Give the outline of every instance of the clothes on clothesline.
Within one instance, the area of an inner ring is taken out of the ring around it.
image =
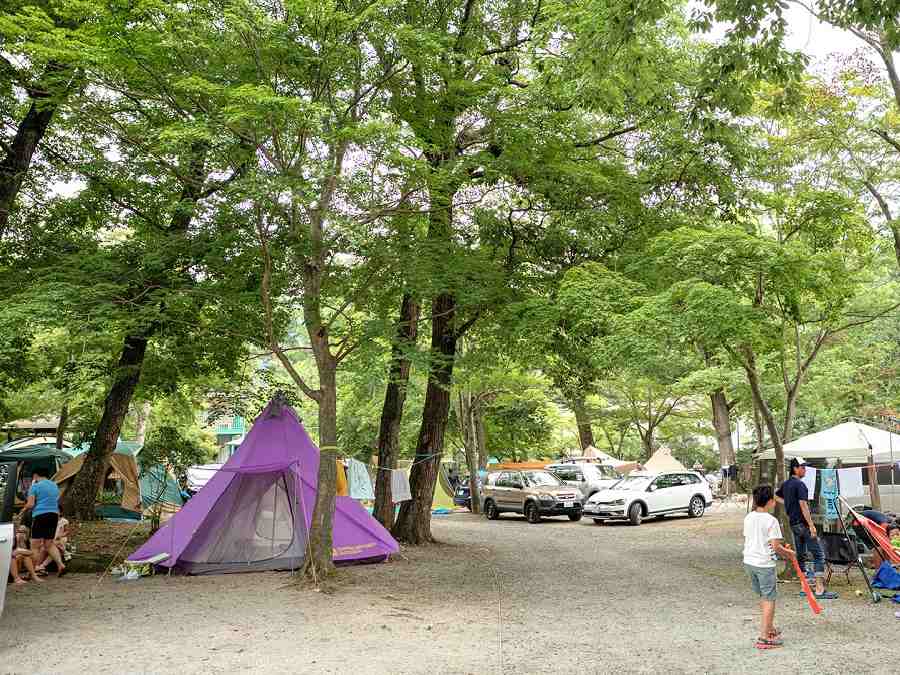
[[[838,495],[838,484],[837,473],[835,469],[823,469],[821,472],[821,491],[825,501],[826,510],[825,515],[826,519],[835,521],[838,517],[836,502]]]
[[[812,500],[815,492],[817,470],[813,467],[807,466],[805,476],[801,479],[807,489],[807,492],[810,500]]]
[[[336,460],[336,496],[349,496],[348,486],[346,474],[342,460]]]
[[[840,495],[845,498],[861,497],[865,496],[865,491],[863,483],[862,467],[854,467],[852,468],[837,469]]]
[[[411,491],[407,473],[401,469],[396,469],[391,471],[391,484],[392,502],[397,503],[410,500],[412,499]]]
[[[375,498],[372,482],[365,464],[355,459],[347,459],[347,477],[349,488],[349,496],[354,499],[363,500],[374,500]]]

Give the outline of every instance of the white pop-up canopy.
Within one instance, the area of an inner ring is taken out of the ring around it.
[[[800,457],[807,459],[837,459],[854,463],[866,463],[871,453],[874,463],[888,463],[892,461],[900,461],[900,434],[894,433],[857,422],[845,422],[821,431],[804,436],[784,445],[785,458]],[[757,459],[774,460],[775,456],[774,449],[769,449],[757,455]]]

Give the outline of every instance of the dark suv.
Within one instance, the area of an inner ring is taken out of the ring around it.
[[[578,489],[565,485],[553,474],[544,470],[529,470],[515,471],[511,470],[492,473],[488,475],[483,496],[484,511],[488,519],[495,520],[504,512],[522,513],[530,523],[538,523],[544,516],[568,516],[571,521],[579,521],[582,516],[582,495]]]

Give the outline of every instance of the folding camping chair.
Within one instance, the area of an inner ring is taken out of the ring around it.
[[[827,571],[825,581],[826,586],[830,581],[833,573],[837,567],[844,573],[848,586],[850,582],[849,571],[857,565],[858,560],[857,543],[841,533],[821,533],[819,537],[821,541],[825,558]]]

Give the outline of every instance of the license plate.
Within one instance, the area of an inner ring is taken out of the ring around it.
[[[565,501],[563,502],[564,508],[570,508],[574,507],[574,501]]]

